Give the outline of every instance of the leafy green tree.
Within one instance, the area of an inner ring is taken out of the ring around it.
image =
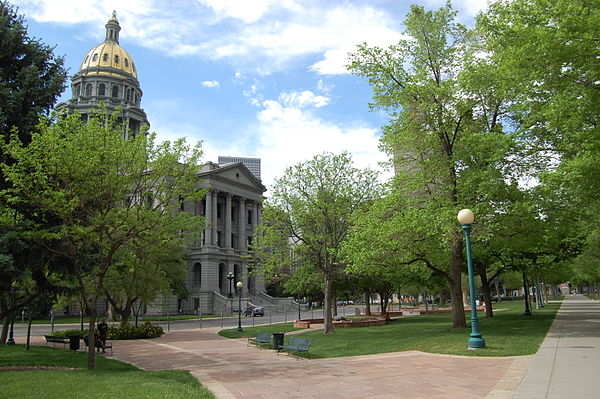
[[[71,263],[86,311],[90,314],[89,334],[92,341],[96,317],[96,304],[104,292],[104,281],[111,268],[115,265],[119,251],[148,235],[177,237],[184,231],[191,231],[201,223],[199,219],[179,211],[177,200],[180,196],[192,199],[200,199],[202,192],[196,188],[200,151],[198,147],[190,147],[182,140],[154,145],[154,134],[141,134],[129,139],[123,138],[123,128],[117,124],[116,117],[100,113],[85,124],[77,114],[41,122],[29,145],[25,146],[15,135],[4,149],[16,162],[2,165],[4,174],[12,187],[4,193],[7,202],[19,207],[28,204],[60,222],[59,229],[45,229],[41,225],[36,235],[55,240],[57,245],[52,248]],[[94,347],[89,350],[88,367],[94,368]]]
[[[299,264],[312,262],[321,272],[324,283],[325,305],[324,309],[325,333],[333,333],[332,312],[334,304],[334,286],[336,279],[343,271],[345,265],[340,255],[341,246],[347,236],[351,223],[351,215],[362,207],[377,194],[377,175],[374,171],[354,169],[350,156],[346,153],[335,155],[326,153],[314,157],[310,160],[288,168],[283,176],[276,180],[266,210],[263,214],[263,223],[252,251],[258,263],[262,264],[267,273],[276,274],[272,272],[286,266],[291,256],[297,259],[305,259]]]
[[[0,132],[7,141],[10,137],[11,129],[16,128],[21,142],[28,144],[31,134],[38,122],[40,113],[48,113],[64,89],[67,76],[63,58],[54,55],[53,48],[44,44],[39,40],[29,37],[23,16],[17,14],[17,9],[5,1],[0,1]]]
[[[381,145],[390,155],[396,174],[386,211],[389,215],[388,239],[394,239],[400,263],[424,265],[448,282],[453,308],[453,324],[455,328],[466,327],[466,322],[462,302],[461,273],[464,266],[463,235],[456,221],[456,215],[461,208],[469,207],[478,215],[493,214],[503,202],[498,197],[507,186],[517,184],[509,174],[514,142],[504,131],[502,121],[506,110],[504,92],[487,88],[486,73],[492,69],[485,59],[477,58],[480,45],[464,27],[454,21],[456,13],[449,4],[436,11],[425,11],[423,7],[413,5],[405,21],[405,39],[386,49],[361,45],[351,57],[349,68],[354,74],[368,78],[373,90],[372,108],[385,110],[391,114],[391,123],[385,127]]]

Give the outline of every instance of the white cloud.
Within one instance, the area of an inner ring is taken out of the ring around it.
[[[220,87],[220,83],[217,81],[211,80],[213,81],[205,81],[201,82],[201,85],[208,88],[218,88]]]
[[[276,177],[280,177],[288,166],[307,160],[320,153],[326,152],[339,153],[346,151],[352,153],[356,166],[362,168],[380,169],[378,163],[386,160],[386,156],[378,150],[379,141],[377,129],[360,125],[344,126],[325,121],[312,113],[317,102],[303,100],[303,93],[282,93],[277,100],[268,100],[263,102],[263,108],[257,115],[259,123],[257,134],[260,138],[259,145],[255,156],[261,157],[263,168],[262,174],[264,182],[267,186],[271,185]],[[305,95],[305,99],[312,96]]]

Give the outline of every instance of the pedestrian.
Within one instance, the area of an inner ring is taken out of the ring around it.
[[[102,343],[102,353],[105,353],[105,349],[108,333],[108,325],[105,318],[103,318],[99,324],[98,322],[98,327],[97,325],[98,331],[99,339]]]

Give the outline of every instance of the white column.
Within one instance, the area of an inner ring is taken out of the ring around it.
[[[232,199],[230,193],[226,193],[226,197],[224,213],[225,223],[225,248],[230,249],[232,246],[231,238],[232,232],[232,222],[231,218],[232,208]]]
[[[246,228],[246,219],[245,198],[239,196],[238,203],[239,201],[238,212],[238,247],[240,251],[245,251],[246,247],[246,236],[245,232]]]
[[[216,190],[212,190],[212,196],[213,194],[212,203],[212,242],[214,245],[218,245],[217,236],[218,227],[217,224],[217,209],[218,195],[218,191]]]
[[[206,194],[205,203],[205,219],[209,226],[206,227],[204,236],[206,245],[213,245],[212,238],[212,222],[213,224],[212,216],[213,212],[212,201],[212,189]]]
[[[251,222],[253,241],[256,233],[256,230],[258,222],[258,205],[256,201],[252,201],[251,204],[251,209],[252,213]]]

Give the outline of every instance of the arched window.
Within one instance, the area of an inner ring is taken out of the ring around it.
[[[134,104],[135,104],[137,105],[139,100],[138,97],[138,95],[139,94],[135,93],[134,98]]]
[[[98,96],[105,96],[106,94],[106,85],[103,83],[99,83],[98,88]]]
[[[108,53],[104,53],[103,56],[103,61],[106,62],[108,61]]]
[[[126,99],[127,101],[131,101],[131,93],[132,91],[129,87],[126,92]]]
[[[129,67],[128,59],[126,57],[124,60],[125,67]]]
[[[98,56],[97,52],[96,54],[94,54],[92,58],[92,62],[93,62],[97,61],[98,57]]]
[[[202,268],[200,263],[195,263],[192,268],[192,285],[196,287],[202,286],[201,285],[201,270]]]
[[[76,96],[80,96],[81,92],[81,85],[79,84],[78,83],[75,87],[75,94]]]
[[[91,96],[92,94],[92,90],[93,88],[91,83],[88,83],[85,88],[85,95],[87,96]]]
[[[119,86],[117,85],[113,85],[112,88],[112,97],[118,98],[119,96]]]
[[[84,63],[87,63],[89,58],[89,55],[86,55],[86,57],[84,61]]]
[[[120,56],[116,55],[115,54],[114,59],[115,64],[118,64],[119,62],[119,57]]]

